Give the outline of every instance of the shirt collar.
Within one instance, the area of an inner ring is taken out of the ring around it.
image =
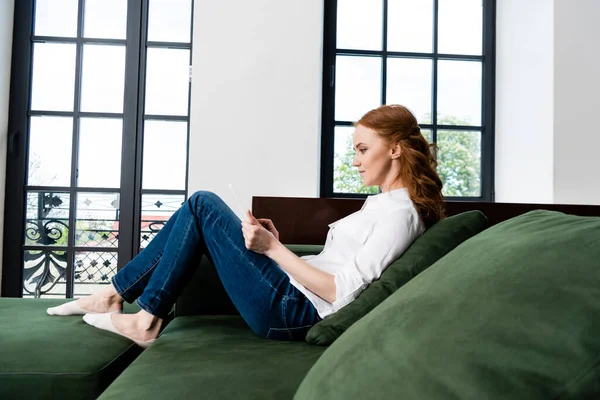
[[[369,203],[369,207],[375,206],[379,208],[379,207],[383,207],[397,205],[400,201],[404,200],[409,199],[409,196],[407,188],[402,188],[375,195],[368,196],[366,200],[361,209],[361,210],[365,208]]]

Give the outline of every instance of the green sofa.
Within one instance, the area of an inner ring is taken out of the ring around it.
[[[204,256],[197,273],[177,302],[175,319],[170,321],[155,344],[144,351],[125,338],[89,326],[79,316],[53,317],[46,315],[45,309],[68,300],[0,298],[0,399],[95,399],[104,392],[101,398],[217,398],[253,399],[290,398],[310,368],[327,348],[302,342],[291,342],[267,340],[255,335],[244,322],[227,296],[213,266]],[[298,255],[319,253],[321,246],[290,246]],[[125,312],[132,313],[140,309],[134,304],[125,304]]]
[[[337,321],[338,326],[347,324],[341,332],[328,328],[313,335],[310,342],[284,342],[262,339],[251,332],[227,297],[213,267],[205,259],[177,303],[175,316],[154,345],[141,353],[125,339],[87,326],[78,317],[50,318],[43,314],[49,300],[0,299],[0,398],[88,398],[113,399],[191,398],[240,399],[346,399],[350,398],[451,399],[569,399],[600,398],[600,218],[575,216],[549,211],[535,211],[504,221],[462,242],[437,261],[405,274],[400,289],[393,288],[379,305],[350,310],[360,316],[356,323],[348,323],[348,314]],[[289,246],[297,255],[316,254],[321,246]],[[315,345],[326,332],[338,332],[330,346]],[[22,335],[8,334],[14,343],[6,342],[7,325],[14,326]],[[427,252],[410,260],[412,268],[420,263]],[[5,351],[12,353],[15,345],[18,350],[5,362]],[[10,363],[21,363],[21,372]],[[322,323],[334,324],[327,317]]]

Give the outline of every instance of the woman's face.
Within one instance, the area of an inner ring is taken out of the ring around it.
[[[398,172],[396,168],[393,168],[392,158],[395,154],[392,147],[387,144],[385,140],[380,137],[372,130],[358,124],[353,135],[353,143],[355,152],[355,156],[353,162],[353,166],[357,167],[360,175],[365,186],[384,186],[393,180]]]

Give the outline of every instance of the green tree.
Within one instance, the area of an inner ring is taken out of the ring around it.
[[[444,184],[443,192],[445,196],[480,196],[481,145],[479,132],[472,132],[445,130],[439,130],[437,136],[437,144],[439,148],[438,157],[438,173]],[[350,135],[346,141],[346,152],[342,155],[336,154],[334,161],[334,191],[342,193],[355,193],[376,194],[378,190],[377,186],[368,187],[364,186],[356,168],[352,166],[354,155],[352,139]],[[438,116],[438,125],[469,125],[468,121],[450,116]],[[430,135],[424,134],[429,139]]]
[[[439,148],[438,161],[438,173],[444,184],[443,193],[446,196],[481,196],[481,146],[480,133],[476,131],[463,131],[439,130],[437,133],[437,144]],[[440,116],[438,119],[438,124],[443,125],[470,125],[469,121],[450,116]]]

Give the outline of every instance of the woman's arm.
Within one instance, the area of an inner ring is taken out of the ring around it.
[[[328,273],[320,270],[314,267],[296,255],[273,237],[272,243],[264,254],[275,261],[279,266],[291,275],[300,283],[312,292],[332,304],[336,299],[336,286],[334,280],[334,275]]]
[[[336,286],[333,275],[315,268],[289,250],[276,238],[274,234],[265,228],[248,210],[247,214],[249,222],[242,221],[242,229],[245,240],[245,244],[248,249],[267,256],[275,261],[278,265],[295,279],[309,290],[325,300],[332,303],[336,300]]]

